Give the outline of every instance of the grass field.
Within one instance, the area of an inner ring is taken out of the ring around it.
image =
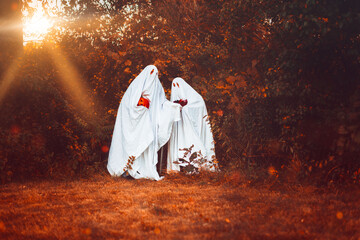
[[[0,239],[356,239],[360,239],[360,192],[357,187],[342,191],[317,188],[312,186],[285,186],[277,187],[266,185],[252,186],[236,177],[220,178],[214,175],[192,178],[181,175],[171,175],[160,181],[115,179],[103,174],[90,179],[66,180],[48,180],[6,184],[0,186]]]

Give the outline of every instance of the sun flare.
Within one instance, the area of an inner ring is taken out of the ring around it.
[[[44,16],[40,14],[36,14],[27,22],[25,23],[24,28],[24,32],[29,35],[37,36],[41,36],[46,34],[52,25],[48,19]]]
[[[39,41],[43,40],[45,36],[48,32],[52,26],[51,22],[42,12],[38,11],[31,18],[26,20],[24,23],[24,29],[23,27],[24,35],[24,40],[25,42],[34,41]]]
[[[60,7],[58,1],[54,0],[48,0],[45,6],[42,1],[36,0],[31,0],[29,3],[29,8],[22,10],[23,16],[23,29],[24,45],[29,42],[38,42],[42,41],[49,32],[54,25],[54,21],[57,17],[57,13]]]

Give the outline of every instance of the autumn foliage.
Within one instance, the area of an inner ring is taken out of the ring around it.
[[[321,184],[346,181],[359,182],[360,164],[358,160],[360,145],[359,114],[359,16],[356,11],[357,2],[353,0],[327,1],[175,1],[109,1],[102,3],[95,1],[78,0],[68,2],[62,13],[68,21],[61,22],[42,44],[27,45],[21,55],[1,59],[1,73],[2,79],[15,61],[17,66],[11,85],[0,103],[0,144],[0,170],[3,183],[12,179],[47,176],[89,174],[105,167],[113,127],[118,105],[124,92],[133,78],[149,63],[158,67],[162,83],[168,94],[172,79],[178,76],[182,77],[200,93],[206,101],[216,142],[216,152],[221,169],[238,171],[251,180],[263,178],[295,182],[310,178]],[[81,4],[82,8],[75,8],[75,4]]]

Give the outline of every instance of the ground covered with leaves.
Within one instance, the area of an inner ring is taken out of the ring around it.
[[[103,174],[91,178],[72,180],[48,180],[6,184],[0,186],[0,239],[360,239],[360,190],[354,187],[347,190],[324,189],[311,186],[262,184],[253,185],[236,175],[226,176],[211,175],[194,177],[179,175],[171,175],[160,181],[115,179]]]

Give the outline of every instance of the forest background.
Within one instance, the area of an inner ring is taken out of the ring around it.
[[[0,96],[0,174],[2,183],[14,180],[62,176],[90,176],[97,172],[105,171],[111,136],[119,103],[129,84],[147,64],[158,66],[160,79],[168,94],[172,79],[179,75],[201,94],[206,102],[216,143],[216,153],[222,173],[236,172],[249,181],[269,179],[291,183],[307,181],[322,185],[349,182],[360,183],[360,133],[359,42],[360,8],[357,0],[319,1],[311,0],[301,1],[245,0],[203,1],[199,0],[167,1],[130,0],[114,1],[70,0],[62,2],[61,19],[42,43],[29,43],[16,54],[7,55],[6,51],[1,51],[0,66],[1,85]]]

